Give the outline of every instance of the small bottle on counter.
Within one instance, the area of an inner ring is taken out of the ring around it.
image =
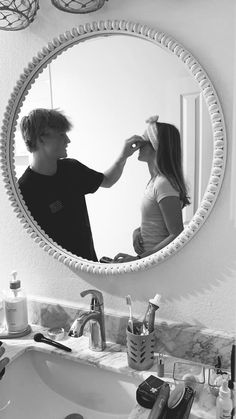
[[[222,386],[220,387],[219,394],[216,401],[216,419],[230,419],[231,417],[232,408],[233,408],[232,402],[230,389],[228,387],[228,382],[227,380],[223,380]]]
[[[20,333],[25,331],[28,327],[28,318],[27,303],[27,299],[24,292],[21,287],[21,281],[17,279],[17,272],[13,270],[12,274],[12,279],[10,280],[9,289],[8,291],[4,293],[4,303],[5,319],[8,333]]]
[[[161,354],[159,353],[157,361],[157,373],[158,377],[164,377],[164,359],[163,354]]]

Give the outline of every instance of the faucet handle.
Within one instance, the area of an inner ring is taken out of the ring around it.
[[[83,291],[80,293],[81,297],[87,296],[85,295],[91,294],[92,296],[92,300],[91,304],[94,305],[99,305],[99,306],[103,304],[103,296],[101,292],[97,290],[91,289]],[[96,301],[93,301],[94,300]]]

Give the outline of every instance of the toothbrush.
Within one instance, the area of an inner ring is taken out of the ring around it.
[[[130,327],[131,333],[134,333],[133,321],[132,310],[132,306],[131,297],[132,296],[128,295],[126,297],[126,303],[129,307],[129,315],[128,326]]]
[[[64,351],[71,352],[72,350],[72,349],[55,341],[51,339],[46,338],[42,333],[36,333],[34,336],[34,340],[37,342],[42,342],[53,346],[59,349],[66,350]]]

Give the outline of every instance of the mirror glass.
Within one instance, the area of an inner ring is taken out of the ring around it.
[[[185,66],[177,57],[161,47],[145,39],[119,34],[113,36],[104,36],[88,39],[75,45],[53,60],[39,76],[29,91],[20,112],[15,138],[15,168],[18,179],[30,163],[30,157],[23,142],[19,128],[19,121],[33,109],[41,107],[58,109],[63,111],[73,124],[73,128],[69,134],[71,142],[68,149],[68,157],[75,158],[89,167],[102,172],[108,169],[119,155],[125,140],[134,134],[142,134],[146,128],[145,120],[152,115],[159,115],[159,121],[174,124],[180,130],[182,141],[184,174],[189,190],[191,205],[183,210],[184,225],[188,224],[199,205],[208,182],[211,170],[213,147],[211,123],[208,110],[198,84]],[[140,225],[140,205],[144,189],[150,177],[146,164],[137,160],[137,153],[128,159],[121,179],[111,188],[100,188],[93,194],[85,196],[87,204],[96,252],[99,260],[102,256],[114,257],[119,251],[135,255],[132,244],[132,231]]]

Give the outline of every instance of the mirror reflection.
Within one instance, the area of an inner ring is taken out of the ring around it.
[[[67,148],[67,156],[100,173],[106,172],[122,153],[126,139],[134,138],[137,147],[137,139],[143,140],[142,136],[147,127],[145,121],[150,115],[159,114],[159,122],[175,125],[180,132],[183,156],[183,170],[191,203],[181,211],[183,224],[188,224],[198,206],[208,181],[212,159],[212,137],[210,121],[204,100],[197,84],[181,62],[176,57],[149,41],[129,36],[117,35],[91,39],[77,45],[56,58],[38,78],[29,92],[21,110],[19,121],[33,109],[42,108],[62,110],[72,123],[73,127],[68,134],[70,141]],[[148,165],[143,164],[138,157],[140,152],[134,149],[125,166],[121,178],[110,188],[99,188],[95,193],[86,195],[86,200],[96,253],[99,260],[103,255],[113,257],[121,252],[135,256],[133,245],[133,232],[141,223],[140,207],[143,195],[150,178]],[[32,162],[31,154],[27,151],[18,126],[15,138],[15,156],[17,179]],[[76,185],[73,190],[76,195]]]

